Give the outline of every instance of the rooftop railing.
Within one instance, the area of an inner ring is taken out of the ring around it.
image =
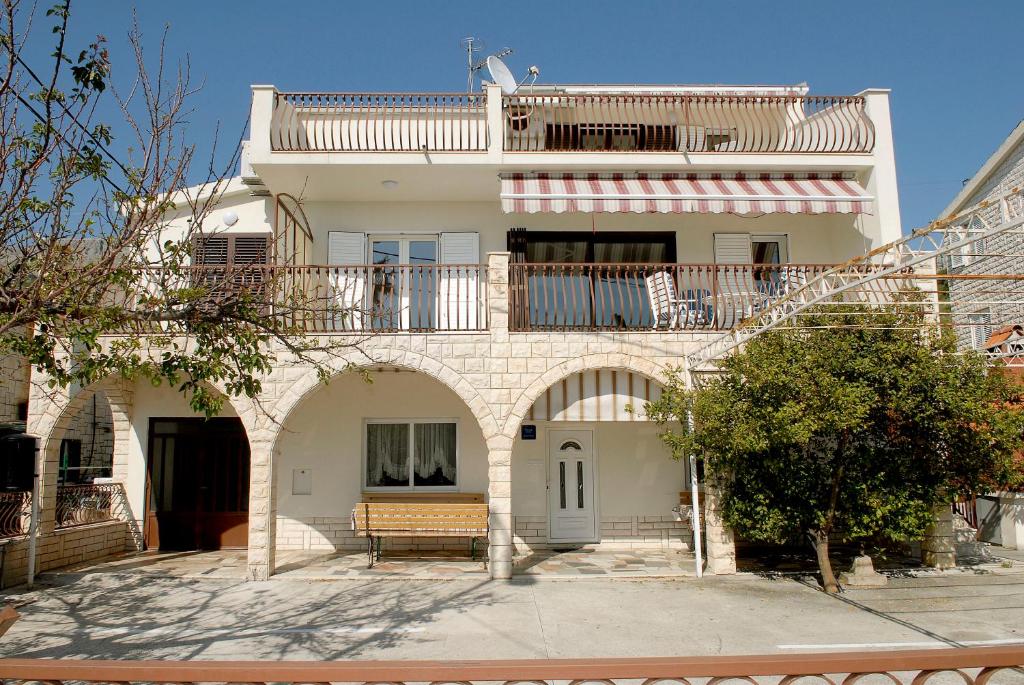
[[[493,141],[509,152],[621,152],[730,153],[867,153],[873,151],[876,133],[863,96],[599,94],[520,94],[501,97],[501,122],[488,120],[487,93],[275,93],[270,131],[271,150],[281,152],[484,152]]]
[[[452,152],[485,151],[488,146],[485,94],[371,93],[278,93],[275,98],[271,131],[271,149],[275,151],[369,152],[434,151]]]
[[[513,151],[748,153],[865,153],[874,150],[874,127],[866,112],[866,99],[860,96],[651,95],[517,95],[503,97],[505,120],[504,150]]]

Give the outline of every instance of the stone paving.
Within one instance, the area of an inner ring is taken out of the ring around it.
[[[426,556],[397,553],[388,554],[367,569],[366,553],[326,553],[293,551],[279,553],[274,580],[327,580],[381,578],[424,580],[477,579],[486,580],[489,576],[484,562],[453,553],[436,552]],[[616,577],[651,578],[694,576],[694,558],[686,552],[658,550],[617,551],[582,548],[574,550],[537,552],[516,558],[514,573],[535,579],[544,578]],[[79,564],[55,573],[118,574],[159,577],[224,579],[244,579],[246,575],[246,553],[243,549],[206,552],[151,552],[127,555],[107,561]]]
[[[540,551],[514,559],[513,575],[556,578],[592,576],[596,577],[649,578],[682,577],[695,576],[694,556],[688,553],[670,550],[628,550],[624,551],[583,549],[568,551]]]

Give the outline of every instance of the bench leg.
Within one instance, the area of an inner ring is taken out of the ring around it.
[[[377,538],[376,556],[376,560],[379,561],[381,557],[381,550],[383,542],[383,538],[379,536]]]
[[[372,568],[374,563],[374,539],[372,535],[368,535],[368,564],[367,568]]]
[[[471,560],[475,561],[476,557],[476,539],[474,536],[471,540]]]

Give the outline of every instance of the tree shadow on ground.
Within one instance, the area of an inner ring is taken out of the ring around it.
[[[493,587],[485,580],[431,583],[423,582],[382,582],[374,579],[333,582],[271,581],[254,584],[231,580],[199,580],[149,577],[136,573],[51,574],[37,589],[3,593],[2,598],[19,604],[22,618],[0,643],[0,656],[31,658],[256,658],[251,647],[258,647],[259,659],[329,659],[356,658],[368,653],[400,646],[404,649],[433,639],[424,630],[440,613],[466,613],[495,602]]]

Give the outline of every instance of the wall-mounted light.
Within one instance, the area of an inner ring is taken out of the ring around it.
[[[387,189],[395,189],[398,185],[398,181],[389,179],[387,180],[383,180],[381,183],[382,186]]]
[[[222,219],[225,225],[229,227],[237,223],[239,218],[237,213],[233,211],[228,211],[223,214]]]

